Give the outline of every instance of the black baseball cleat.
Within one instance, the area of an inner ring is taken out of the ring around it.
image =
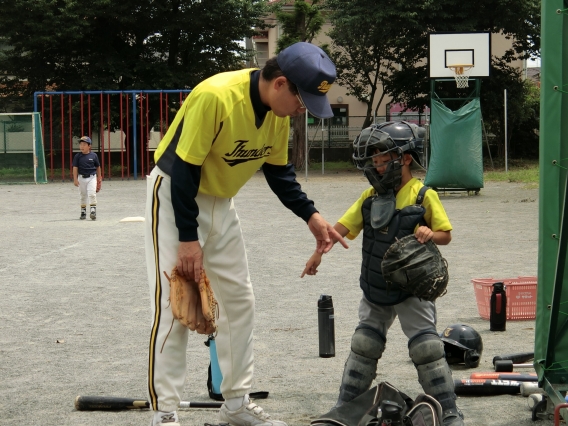
[[[442,422],[443,426],[464,426],[463,413],[458,409],[454,410],[446,410],[444,413],[443,420]]]

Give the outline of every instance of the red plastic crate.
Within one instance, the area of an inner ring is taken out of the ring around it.
[[[536,315],[536,299],[537,277],[530,276],[528,277],[522,277],[501,279],[485,278],[472,279],[475,292],[478,310],[482,319],[490,320],[490,300],[493,289],[492,285],[497,282],[503,282],[505,286],[507,301],[506,318],[509,320],[526,320],[535,319]]]

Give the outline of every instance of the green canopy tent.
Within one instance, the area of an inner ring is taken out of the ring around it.
[[[568,9],[564,0],[542,0],[542,30],[541,51],[542,59],[541,82],[540,150],[539,223],[538,280],[535,337],[535,356],[534,365],[539,377],[539,384],[547,392],[547,407],[541,407],[542,412],[533,412],[533,417],[547,417],[556,405],[564,402],[565,393],[568,389],[568,274],[566,269],[568,238],[567,170],[568,166]],[[564,418],[568,418],[568,412],[564,409],[560,412]]]

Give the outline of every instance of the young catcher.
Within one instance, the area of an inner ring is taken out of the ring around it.
[[[447,245],[451,240],[451,224],[436,192],[427,188],[418,180],[412,176],[411,169],[413,162],[419,163],[419,151],[425,133],[424,129],[408,122],[387,122],[364,129],[354,141],[354,160],[359,169],[363,170],[371,185],[347,211],[334,226],[341,236],[353,239],[363,231],[362,258],[360,283],[363,293],[358,312],[359,322],[351,339],[351,351],[345,365],[336,408],[352,400],[369,389],[376,376],[378,362],[385,348],[388,331],[397,316],[403,331],[408,338],[409,355],[417,370],[419,381],[425,392],[440,402],[444,415],[444,426],[463,426],[463,416],[456,406],[452,374],[444,356],[444,346],[436,330],[436,307],[434,302],[416,296],[395,282],[387,281],[383,275],[385,254],[395,241],[412,234],[422,246],[431,245],[430,240],[437,245]],[[315,275],[323,254],[316,252],[308,261],[302,275]],[[443,289],[447,284],[447,270],[444,265]]]
[[[316,239],[317,252],[327,252],[337,240],[346,246],[344,240],[319,213],[297,182],[293,166],[287,163],[290,118],[309,110],[314,116],[326,118],[333,116],[326,94],[336,77],[335,66],[321,48],[302,42],[290,46],[268,61],[262,70],[248,69],[218,74],[197,85],[184,102],[155,153],[156,166],[148,178],[146,213],[146,254],[152,315],[149,351],[148,382],[149,399],[154,413],[151,425],[179,426],[177,410],[185,382],[188,329],[178,321],[173,322],[169,300],[170,290],[164,271],[168,273],[174,268],[187,279],[200,281],[202,268],[206,271],[219,306],[218,333],[215,340],[222,378],[221,391],[225,401],[219,412],[219,421],[235,426],[285,426],[285,422],[274,420],[249,399],[253,370],[253,340],[254,300],[241,228],[233,200],[238,191],[261,167],[269,185],[284,205],[305,221]]]

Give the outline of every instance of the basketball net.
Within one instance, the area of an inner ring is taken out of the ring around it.
[[[473,68],[473,65],[452,65],[448,67],[454,73],[454,77],[456,81],[457,88],[467,88],[468,86],[469,77],[470,73]]]

